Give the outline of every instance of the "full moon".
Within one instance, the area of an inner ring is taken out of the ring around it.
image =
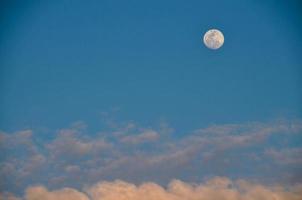
[[[221,31],[220,31],[216,29],[212,29],[210,30],[209,30],[204,34],[203,41],[206,46],[211,49],[218,49],[223,45],[224,41],[224,36]]]

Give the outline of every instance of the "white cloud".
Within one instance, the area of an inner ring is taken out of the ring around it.
[[[169,185],[165,188],[153,182],[147,182],[137,186],[131,183],[119,180],[111,182],[100,182],[90,187],[86,188],[84,192],[69,188],[65,188],[53,191],[48,191],[45,187],[39,186],[31,187],[27,189],[25,197],[26,200],[93,200],[274,200],[302,200],[302,185],[298,185],[287,188],[280,186],[267,186],[242,180],[233,181],[224,177],[217,177],[200,184],[188,183],[178,180],[171,181]]]

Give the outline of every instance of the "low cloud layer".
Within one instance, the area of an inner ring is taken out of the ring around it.
[[[118,180],[111,182],[100,182],[81,191],[70,188],[66,188],[50,191],[46,188],[42,186],[35,186],[27,189],[23,198],[18,198],[11,195],[6,199],[11,200],[23,199],[26,200],[302,200],[302,185],[298,185],[287,188],[280,186],[267,186],[242,180],[233,181],[224,177],[217,177],[200,184],[187,183],[179,180],[174,180],[169,183],[167,187],[163,187],[153,182],[148,182],[138,185]],[[3,200],[7,197],[2,196],[1,200]]]
[[[165,185],[174,178],[196,182],[212,176],[224,176],[234,178],[245,178],[264,182],[288,184],[302,183],[302,164],[301,157],[302,147],[301,142],[302,120],[276,120],[268,122],[251,122],[239,124],[226,124],[214,125],[178,135],[166,122],[154,127],[141,127],[133,122],[117,124],[111,124],[109,128],[91,133],[84,123],[76,123],[66,128],[54,131],[21,130],[14,133],[0,132],[0,192],[19,193],[30,185],[41,184],[48,188],[62,188],[68,186],[78,189],[86,185],[92,185],[100,180],[112,180],[121,179],[135,184],[150,181]],[[40,188],[42,192],[48,192]],[[72,190],[67,191],[73,194]]]

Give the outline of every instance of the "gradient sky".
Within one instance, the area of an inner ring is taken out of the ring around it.
[[[15,1],[1,3],[0,28],[0,97],[1,163],[0,174],[5,174],[5,180],[0,182],[1,190],[21,194],[30,184],[41,184],[54,189],[67,186],[79,188],[86,184],[92,184],[100,180],[120,179],[135,183],[153,181],[159,184],[165,184],[174,179],[197,182],[213,176],[222,176],[267,182],[302,183],[302,162],[299,155],[302,151],[301,129],[302,103],[302,71],[301,8],[299,1],[222,0],[202,1],[155,0],[151,1],[132,0],[128,1],[117,0],[83,1],[76,0],[30,1]],[[209,28],[216,28],[224,32],[225,42],[221,49],[214,51],[206,48],[202,42],[203,35]],[[163,163],[175,158],[179,160],[170,167],[163,167]],[[155,165],[142,160],[144,156],[154,159]],[[80,172],[88,178],[74,177],[74,171]],[[138,166],[131,166],[132,162],[144,163]],[[115,166],[122,162],[128,167]],[[23,167],[31,162],[34,166]],[[182,156],[192,160],[182,160]],[[277,173],[279,178],[271,177]],[[56,179],[49,183],[49,178]]]

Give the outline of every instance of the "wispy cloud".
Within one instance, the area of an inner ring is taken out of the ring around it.
[[[97,154],[101,152],[102,150],[106,150],[111,147],[111,146],[112,145],[105,141],[105,139],[100,137],[91,139],[92,138],[80,138],[83,136],[80,132],[79,134],[77,129],[66,129],[68,130],[64,130],[60,131],[56,138],[52,141],[46,145],[47,148],[52,157],[66,157],[78,159],[83,156],[86,156],[90,154]]]
[[[137,135],[129,135],[125,136],[120,139],[122,143],[135,145],[136,144],[146,143],[149,142],[153,142],[159,139],[159,133],[151,129],[152,130],[148,129],[150,130],[145,130],[141,133]]]
[[[271,158],[276,162],[282,164],[288,164],[288,165],[292,164],[301,165],[302,167],[302,148],[300,147],[298,148],[285,148],[280,150],[272,149],[268,149],[265,151],[265,155],[269,156]]]

